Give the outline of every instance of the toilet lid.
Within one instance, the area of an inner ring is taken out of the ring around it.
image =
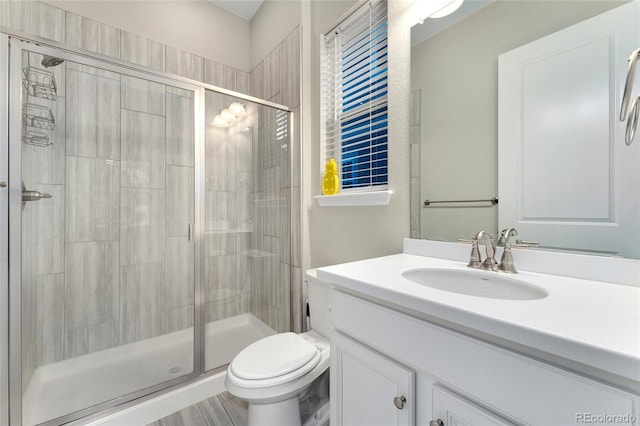
[[[316,356],[319,351],[315,346],[291,332],[273,335],[255,342],[244,349],[236,356],[230,366],[232,373],[239,378],[253,380],[267,379],[284,375],[300,369],[312,361],[320,359]]]

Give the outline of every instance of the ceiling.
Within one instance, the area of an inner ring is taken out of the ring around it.
[[[254,15],[260,7],[264,0],[208,0],[209,2],[226,10],[247,20],[251,20]]]

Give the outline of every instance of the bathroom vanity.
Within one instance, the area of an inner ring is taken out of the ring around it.
[[[403,254],[320,268],[317,276],[333,286],[331,309],[334,328],[331,339],[331,381],[332,425],[443,425],[530,424],[535,425],[604,424],[639,424],[640,411],[640,289],[636,285],[640,275],[640,262],[621,259],[517,251],[514,255],[516,262],[520,261],[521,274],[511,275],[469,270],[464,259],[470,247],[449,243],[406,240]],[[466,290],[466,274],[471,274],[468,285],[473,286],[473,278],[482,286],[495,275],[506,280],[493,288],[490,283],[482,296]],[[428,281],[441,279],[450,272],[460,284],[451,292]],[[603,263],[618,268],[608,275],[613,282],[593,280]],[[501,287],[511,285],[532,287],[533,293],[515,297]]]

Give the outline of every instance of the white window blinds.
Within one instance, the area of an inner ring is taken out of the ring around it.
[[[322,74],[324,129],[324,148],[323,163],[334,157],[339,165],[342,189],[361,189],[369,187],[386,185],[388,180],[387,137],[387,0],[370,0],[336,28],[326,35]]]

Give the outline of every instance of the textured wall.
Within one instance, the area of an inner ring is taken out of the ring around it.
[[[254,16],[251,20],[250,27],[251,50],[250,59],[251,68],[253,68],[267,57],[275,46],[281,43],[294,29],[300,25],[300,14],[301,5],[299,1],[281,0],[265,0]]]
[[[89,1],[73,0],[48,0],[45,2],[54,6],[124,31],[134,33],[157,42],[194,53],[199,56],[212,59],[244,71],[249,71],[250,33],[250,23],[242,18],[214,5],[206,0],[167,0],[157,1],[135,0],[93,0]]]
[[[320,55],[319,46],[322,35],[332,29],[357,2],[356,1],[316,1],[312,2],[310,13],[310,46],[304,45],[311,50],[308,73],[303,80],[311,100],[303,125],[310,128],[309,137],[303,144],[309,153],[305,158],[305,173],[309,174],[303,207],[306,225],[305,250],[309,249],[309,264],[303,267],[314,267],[397,253],[402,250],[402,238],[409,236],[409,194],[410,188],[409,139],[409,31],[407,5],[411,0],[395,0],[389,2],[389,93],[388,97],[389,111],[389,186],[394,192],[389,205],[376,207],[319,207],[312,197],[321,193],[320,143],[319,139],[320,95]]]

